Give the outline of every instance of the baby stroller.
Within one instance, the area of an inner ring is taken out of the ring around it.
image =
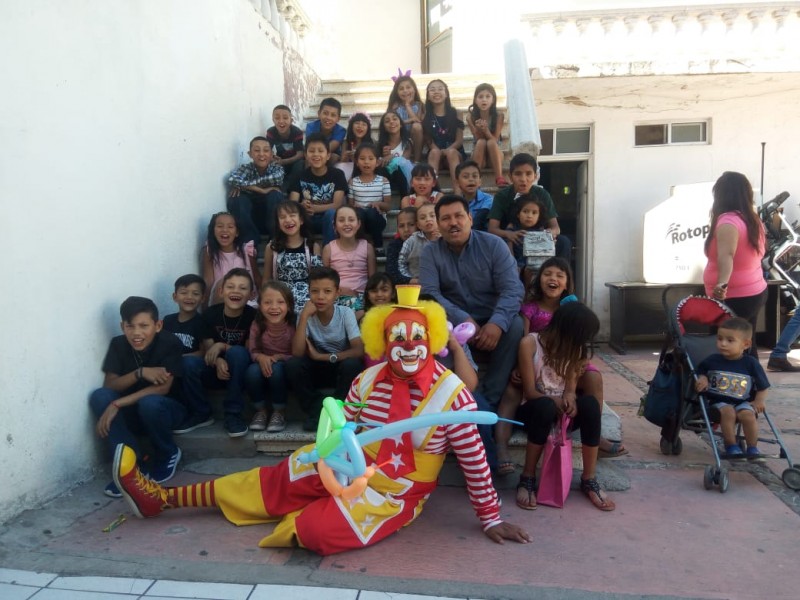
[[[703,394],[698,394],[695,390],[696,375],[695,366],[712,353],[716,353],[716,336],[709,331],[734,315],[730,309],[719,301],[706,297],[690,296],[679,301],[673,308],[667,302],[669,287],[662,296],[662,303],[667,316],[667,339],[662,350],[658,368],[645,400],[644,415],[648,420],[662,427],[660,448],[663,454],[680,454],[682,450],[680,435],[681,429],[708,433],[714,457],[714,464],[705,466],[703,482],[707,490],[718,484],[720,493],[727,491],[729,484],[728,469],[722,466],[711,417],[718,417]],[[800,490],[800,468],[792,462],[779,431],[766,411],[763,414],[775,438],[762,441],[779,444],[781,458],[785,458],[790,466],[782,474],[783,483],[792,490]],[[740,428],[737,432],[737,441],[745,451],[745,443]]]

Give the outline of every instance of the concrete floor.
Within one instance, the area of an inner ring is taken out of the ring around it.
[[[601,514],[579,493],[573,491],[564,509],[541,508],[531,512],[518,509],[514,502],[515,476],[498,482],[505,519],[528,529],[535,543],[495,545],[481,533],[459,478],[447,474],[417,522],[374,547],[323,558],[299,549],[260,549],[256,545],[272,526],[233,527],[214,510],[172,510],[155,519],[137,520],[122,502],[101,495],[108,476],[80,486],[44,507],[26,512],[0,528],[0,567],[54,574],[41,593],[48,593],[62,576],[123,577],[157,582],[181,581],[242,584],[248,591],[242,598],[301,598],[265,585],[286,585],[298,593],[312,592],[304,586],[326,587],[313,598],[334,598],[334,587],[362,600],[373,597],[366,592],[386,592],[385,599],[405,594],[460,598],[759,598],[797,598],[794,574],[800,529],[800,495],[784,487],[778,477],[788,464],[775,458],[765,466],[746,464],[732,466],[730,490],[724,494],[703,489],[703,467],[713,460],[707,441],[693,433],[683,432],[683,454],[665,457],[659,450],[659,430],[636,415],[645,381],[653,376],[658,349],[640,345],[621,357],[603,348],[593,361],[604,375],[606,402],[623,417],[624,441],[631,454],[610,461],[630,479],[630,491],[613,493],[617,511]],[[790,453],[800,458],[800,409],[796,400],[800,381],[792,374],[772,373],[768,408],[782,430]],[[260,456],[186,461],[174,483],[182,484],[276,460]],[[161,584],[166,597],[229,597],[220,591],[200,596]],[[101,530],[122,513],[130,518],[110,534]],[[0,569],[0,597],[12,598],[6,587]],[[147,591],[125,597],[153,598],[161,593]],[[37,598],[78,598],[74,595],[18,596]],[[762,443],[762,451],[777,453],[777,447]]]

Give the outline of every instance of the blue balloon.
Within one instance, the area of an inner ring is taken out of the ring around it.
[[[418,429],[442,425],[469,423],[494,425],[499,420],[497,414],[487,411],[450,411],[421,415],[379,426],[357,435],[352,434],[356,425],[349,421],[342,430],[342,441],[325,459],[326,463],[337,473],[342,473],[351,478],[363,475],[366,466],[363,453],[359,448],[370,443]],[[316,448],[310,452],[304,453],[297,457],[300,463],[311,463],[319,461],[319,455]],[[344,453],[349,454],[351,463],[342,457]]]
[[[376,441],[418,429],[435,426],[466,423],[487,424],[495,424],[498,420],[497,414],[489,411],[450,411],[445,412],[421,415],[383,425],[357,435],[357,440],[362,447]]]

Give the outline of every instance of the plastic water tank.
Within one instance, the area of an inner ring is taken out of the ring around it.
[[[709,215],[713,200],[711,189],[714,182],[678,185],[672,187],[672,195],[666,200],[646,213],[644,219],[643,252],[643,272],[644,280],[649,283],[702,283],[702,274],[706,264],[706,258],[704,252],[704,243],[709,231]]]

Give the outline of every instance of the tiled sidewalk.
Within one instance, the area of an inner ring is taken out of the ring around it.
[[[0,597],[4,600],[163,600],[197,599],[220,600],[434,600],[457,600],[434,596],[411,595],[337,588],[272,585],[251,585],[220,583],[210,583],[107,577],[63,577],[53,574],[0,568]]]

